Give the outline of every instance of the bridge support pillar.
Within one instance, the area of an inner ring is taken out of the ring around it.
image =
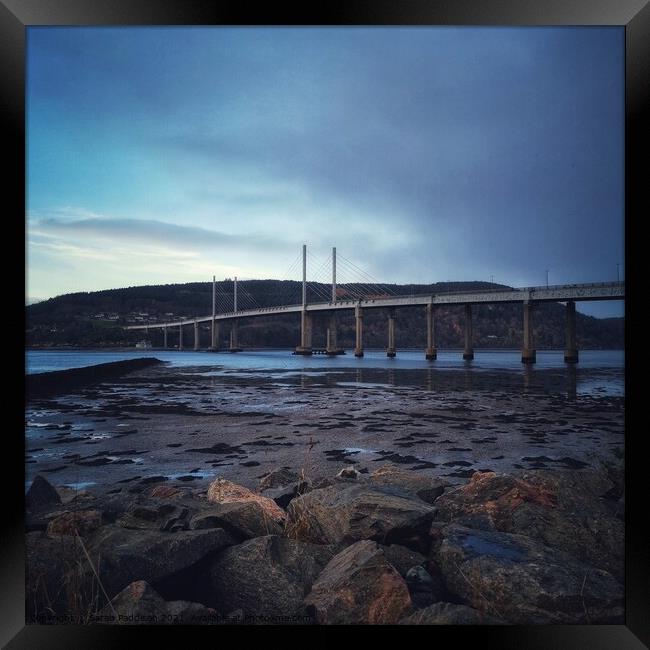
[[[472,360],[474,357],[474,353],[472,345],[473,336],[472,329],[472,313],[471,304],[465,304],[465,319],[464,342],[464,347],[463,360]]]
[[[167,327],[165,325],[163,328],[163,347],[166,349],[168,346]]]
[[[434,327],[435,325],[434,321],[433,304],[429,304],[426,306],[427,328],[427,346],[425,352],[425,358],[428,360],[437,360],[437,350],[435,346]]]
[[[198,321],[195,320],[194,325],[194,350],[197,351],[199,350],[200,337],[199,332],[199,328]]]
[[[394,310],[391,309],[389,312],[388,323],[388,338],[387,357],[392,358],[396,357],[395,338],[395,315]]]
[[[523,345],[521,362],[524,363],[531,364],[536,362],[536,352],[534,348],[533,331],[533,304],[530,300],[523,303]]]
[[[181,350],[183,349],[183,334],[182,325],[179,325],[179,342],[178,349]]]
[[[576,336],[576,314],[575,301],[568,301],[566,307],[566,348],[564,357],[565,363],[577,363],[579,358],[578,354]]]
[[[214,317],[211,322],[211,342],[210,349],[213,351],[218,351],[219,347],[219,325]]]
[[[311,344],[312,338],[312,317],[304,308],[301,313],[301,344],[295,348],[295,354],[308,356],[312,354],[312,348]]]
[[[344,353],[343,349],[339,348],[337,338],[337,319],[336,312],[332,312],[330,316],[329,326],[327,330],[327,337],[326,354],[329,356],[339,355]]]
[[[356,339],[355,340],[355,357],[364,357],[363,344],[363,310],[358,304],[355,308]]]
[[[229,351],[234,353],[235,352],[239,352],[243,350],[239,347],[238,340],[238,320],[234,319],[232,322],[230,334],[230,344]]]

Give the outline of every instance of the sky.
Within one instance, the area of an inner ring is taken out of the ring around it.
[[[480,280],[518,286],[608,281],[624,278],[624,28],[469,28],[465,27],[185,28],[27,27],[27,241],[26,298],[28,302],[68,293],[130,286],[205,281],[218,277],[301,279],[301,246],[308,244],[308,279],[327,281],[330,248],[380,283],[403,283]],[[623,315],[623,302],[578,303],[579,311],[601,317]],[[340,281],[356,279],[351,264]]]

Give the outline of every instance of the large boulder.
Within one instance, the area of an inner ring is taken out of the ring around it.
[[[183,601],[165,601],[146,581],[140,580],[129,584],[101,609],[94,621],[101,624],[143,624],[152,625],[165,624],[184,625],[217,623],[219,619],[216,611],[199,603]]]
[[[62,503],[60,495],[54,487],[41,475],[37,475],[34,479],[25,497],[25,503],[27,510],[36,510],[58,505]]]
[[[319,624],[395,624],[411,611],[412,605],[407,585],[396,569],[387,561],[381,549],[374,541],[362,540],[348,547],[339,553],[329,562],[313,585],[311,591],[305,600],[308,610]]]
[[[311,544],[271,535],[253,539],[224,550],[211,565],[210,576],[214,603],[224,614],[241,608],[245,618],[260,623],[303,623],[306,617],[303,600],[317,577],[333,555],[332,550],[325,546]]]
[[[604,473],[536,470],[525,472],[519,477],[491,472],[475,473],[467,484],[446,492],[435,502],[439,512],[438,519],[459,523],[469,527],[489,529],[534,537],[548,546],[565,551],[599,568],[606,570],[622,580],[624,572],[624,525],[614,514],[603,496],[613,486]]]
[[[385,465],[374,471],[368,478],[369,484],[379,486],[392,486],[399,487],[418,496],[424,501],[430,504],[434,503],[438,498],[450,484],[442,479],[425,475],[411,471],[406,471],[392,465]]]
[[[300,475],[296,472],[287,467],[283,467],[272,471],[263,476],[260,480],[259,486],[262,491],[269,489],[285,487],[292,484],[299,482],[301,479]]]
[[[223,528],[239,541],[267,535],[282,535],[282,527],[276,520],[269,517],[264,509],[255,500],[247,502],[213,504],[210,508],[203,509],[192,517],[189,523],[189,528],[193,530],[213,528]]]
[[[417,497],[397,488],[389,487],[371,487],[361,484],[347,485],[343,484],[315,490],[292,500],[288,507],[289,519],[286,530],[289,537],[320,544],[332,544],[342,548],[356,541],[367,539],[386,544],[399,544],[427,553],[429,543],[428,530],[436,510]]]
[[[246,488],[222,478],[218,478],[210,484],[207,494],[207,499],[212,502],[219,503],[233,503],[254,502],[258,504],[267,517],[281,525],[283,525],[286,519],[286,513],[281,507],[277,505],[273,499],[257,494]]]
[[[471,529],[451,523],[446,529],[437,558],[448,589],[466,604],[512,624],[564,624],[623,623],[623,588],[611,574],[580,561],[565,552],[553,549],[529,537],[499,532]]]
[[[234,541],[230,535],[220,528],[201,530],[170,532],[162,532],[155,530],[133,530],[115,526],[104,526],[95,536],[90,545],[89,550],[91,559],[100,566],[100,577],[110,598],[133,581],[144,580],[155,587],[157,582],[164,581],[202,561],[206,560],[226,546],[232,545]]]
[[[60,514],[50,521],[47,526],[47,535],[52,538],[64,536],[73,536],[78,535],[83,537],[96,530],[102,525],[102,513],[96,510],[78,510],[76,511],[67,511]]]
[[[417,611],[399,621],[399,625],[490,625],[503,624],[503,621],[478,610],[464,605],[445,602],[438,602],[423,609]]]

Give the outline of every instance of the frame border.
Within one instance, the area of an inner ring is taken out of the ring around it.
[[[542,7],[537,0],[405,0],[350,0],[316,7],[256,6],[206,0],[59,0],[0,0],[0,98],[8,165],[17,180],[5,186],[17,212],[25,213],[25,45],[28,26],[263,25],[361,25],[556,26],[617,25],[625,28],[625,230],[626,268],[633,270],[626,279],[627,289],[625,332],[627,350],[644,349],[632,325],[643,322],[637,297],[640,284],[635,276],[641,246],[639,228],[650,206],[647,178],[643,174],[643,161],[647,161],[650,128],[642,116],[650,95],[650,5],[647,0],[545,0]],[[501,627],[441,626],[434,631],[435,640],[471,641],[503,648],[583,648],[593,650],[617,648],[641,649],[650,647],[650,536],[642,529],[647,513],[647,488],[642,444],[629,434],[634,430],[632,418],[640,418],[641,386],[633,377],[643,369],[638,355],[626,354],[626,405],[625,426],[627,515],[625,525],[626,549],[626,625],[608,626],[505,626]],[[166,642],[186,641],[188,632],[211,635],[212,627],[130,626],[128,634],[123,626],[89,627],[24,625],[24,492],[22,482],[14,480],[6,486],[4,528],[1,540],[0,569],[0,643],[7,648],[112,647],[128,638],[152,642],[152,632],[163,632]],[[15,435],[24,425],[24,410],[19,410],[20,400],[15,400],[11,423],[5,433],[12,464],[24,453],[24,438]],[[22,316],[11,320],[17,331],[12,340],[24,338],[24,285],[9,283],[16,306],[11,312]],[[19,238],[25,235],[18,218],[5,217]],[[17,349],[15,373],[26,371],[24,354]],[[26,262],[25,249],[18,248],[18,259]],[[239,633],[250,628],[236,628]]]

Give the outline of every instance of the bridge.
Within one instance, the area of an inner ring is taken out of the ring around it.
[[[545,302],[566,302],[566,343],[564,359],[568,363],[578,363],[578,353],[576,335],[576,301],[620,300],[625,298],[625,284],[621,281],[489,290],[420,294],[358,297],[354,299],[342,299],[337,296],[336,261],[336,248],[332,249],[332,287],[330,300],[307,302],[307,247],[303,244],[302,259],[302,302],[294,304],[238,310],[237,299],[237,277],[233,284],[233,310],[220,313],[216,312],[216,282],[213,276],[213,297],[212,314],[178,321],[124,326],[128,330],[163,329],[165,349],[168,329],[179,328],[179,350],[183,350],[183,326],[194,326],[194,350],[199,350],[199,323],[211,322],[211,344],[209,350],[218,351],[219,328],[222,323],[230,324],[230,352],[242,351],[238,344],[238,325],[241,320],[274,315],[299,313],[301,318],[301,340],[294,353],[304,355],[323,353],[332,356],[345,353],[337,344],[337,314],[343,310],[353,310],[355,315],[355,357],[363,357],[363,314],[368,309],[388,309],[388,329],[387,356],[394,357],[397,351],[395,344],[395,328],[396,312],[403,307],[423,306],[425,312],[427,337],[425,357],[428,361],[438,358],[435,342],[435,308],[442,305],[465,305],[463,359],[470,360],[474,358],[472,338],[472,304],[517,303],[522,304],[523,322],[522,363],[533,363],[537,360],[533,337],[533,316],[535,305]],[[312,349],[312,315],[318,312],[326,312],[330,315],[325,350]]]

